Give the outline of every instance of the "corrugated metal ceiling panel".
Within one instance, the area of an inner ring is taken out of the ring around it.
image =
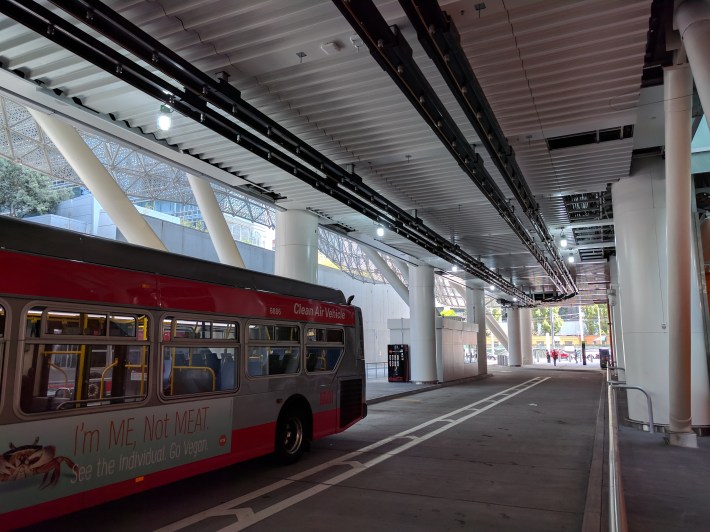
[[[472,255],[486,258],[505,275],[528,279],[529,289],[549,283],[538,266],[392,82],[361,45],[359,51],[350,39],[355,33],[330,1],[217,0],[154,2],[111,0],[108,4],[208,74],[226,71],[245,99],[340,164],[356,163],[356,170],[370,186],[419,216],[446,238],[453,238]],[[561,195],[603,190],[607,184],[627,175],[632,147],[630,139],[549,151],[545,138],[634,123],[651,0],[591,0],[587,2],[491,0],[479,15],[468,1],[441,2],[456,22],[465,52],[504,131],[514,147],[519,164],[548,224],[559,226],[568,222]],[[201,126],[176,115],[169,134],[156,129],[157,102],[21,26],[2,17],[0,21],[0,40],[5,68],[16,68],[88,106],[196,155],[283,196],[282,204],[290,208],[309,208],[323,213],[327,218],[364,232],[373,230],[374,223]],[[422,51],[396,1],[377,2],[390,23],[400,24],[419,64],[470,142],[480,143],[438,73]],[[430,254],[390,234],[383,240],[405,252],[427,260]],[[485,153],[485,165],[507,197],[513,197]],[[327,56],[320,46],[330,42],[338,43],[340,51]]]

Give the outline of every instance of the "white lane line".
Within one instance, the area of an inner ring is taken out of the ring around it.
[[[235,507],[335,466],[351,465],[352,469],[333,477],[258,512],[249,514],[247,519],[224,528],[219,532],[236,532],[292,506],[350,478],[402,452],[452,428],[549,379],[537,377],[455,410],[367,446],[284,479],[161,528],[155,532],[174,532],[213,516],[229,514],[234,515]],[[362,455],[398,439],[410,439],[410,441],[367,462],[354,460]],[[422,436],[411,436],[412,433],[444,420],[448,423]],[[449,420],[450,416],[466,411],[487,402],[487,404],[456,420]]]

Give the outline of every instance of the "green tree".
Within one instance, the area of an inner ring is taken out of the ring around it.
[[[591,335],[604,335],[608,334],[608,318],[606,305],[597,305],[584,306],[582,309],[584,325],[586,334]],[[601,324],[601,330],[599,327]]]
[[[536,308],[533,312],[533,319],[536,327],[539,327],[540,334],[550,334],[550,308]],[[563,319],[560,317],[559,308],[555,306],[552,310],[554,327],[554,334],[556,335],[560,332],[563,325]]]
[[[53,211],[61,201],[69,198],[71,194],[67,189],[61,190],[53,189],[51,179],[45,175],[18,165],[0,157],[0,213],[7,214],[14,217],[21,217],[33,214],[42,214]]]
[[[549,318],[549,310],[541,307],[537,307],[532,310],[532,314],[533,326],[534,334],[539,335],[545,335],[545,330],[543,329],[543,325]],[[547,329],[549,332],[549,322],[547,322]]]

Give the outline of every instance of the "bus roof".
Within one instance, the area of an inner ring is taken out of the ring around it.
[[[234,267],[186,256],[60,229],[0,215],[0,248],[14,251],[113,267],[211,283],[339,304],[347,303],[342,291],[274,275]]]

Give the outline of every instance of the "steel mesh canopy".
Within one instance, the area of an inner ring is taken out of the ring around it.
[[[166,162],[97,134],[77,129],[84,141],[133,202],[156,201],[172,202],[179,206],[175,213],[183,222],[196,222],[202,219],[184,170],[171,165]],[[49,176],[56,187],[84,186],[82,181],[52,142],[42,131],[24,106],[4,96],[0,96],[0,155],[8,159]],[[338,269],[355,279],[365,282],[381,284],[387,282],[379,270],[364,253],[357,242],[320,226],[319,231],[319,249]],[[275,228],[275,208],[218,184],[212,183],[212,187],[222,212],[266,227]],[[435,280],[435,298],[438,304],[456,308],[465,307],[465,301],[449,284],[448,280],[437,276]],[[385,256],[386,261],[403,283],[407,284],[405,277],[391,257]]]
[[[123,191],[133,200],[155,200],[168,201],[188,206],[184,211],[186,220],[194,221],[197,212],[196,203],[184,171],[152,156],[99,135],[78,129],[79,133],[98,159],[115,179]],[[67,183],[84,186],[81,180],[51,141],[41,130],[24,106],[4,96],[0,96],[0,155],[49,176],[59,188]],[[223,212],[270,228],[274,227],[275,209],[221,185],[212,184],[213,189]]]

